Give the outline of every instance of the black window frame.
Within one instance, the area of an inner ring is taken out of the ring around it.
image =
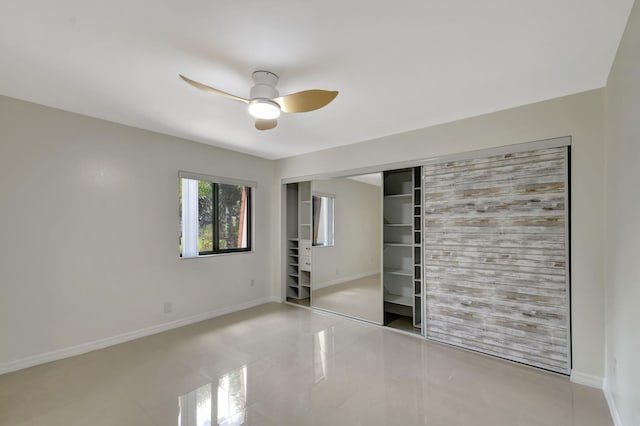
[[[213,250],[203,251],[199,251],[196,257],[245,252],[251,252],[253,247],[253,187],[245,184],[240,184],[220,182],[211,181],[203,179],[191,179],[212,184],[212,228]],[[246,206],[247,234],[247,247],[243,248],[220,249],[219,234],[219,185],[230,185],[241,186],[245,188],[247,202]],[[184,258],[182,251],[180,251],[180,258]],[[179,181],[179,185],[182,185],[182,177]]]

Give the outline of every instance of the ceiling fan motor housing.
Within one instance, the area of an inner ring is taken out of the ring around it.
[[[250,92],[250,99],[271,99],[279,97],[279,93],[275,87],[279,79],[277,75],[267,71],[255,71],[252,75],[255,83]]]

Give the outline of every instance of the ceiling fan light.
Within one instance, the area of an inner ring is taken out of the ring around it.
[[[266,99],[255,99],[250,102],[248,108],[250,114],[254,117],[260,119],[266,119],[266,120],[279,118],[280,114],[280,108],[278,104],[270,100]]]

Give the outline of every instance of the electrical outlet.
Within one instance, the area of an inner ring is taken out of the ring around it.
[[[617,373],[617,360],[614,356],[613,360],[612,367],[614,375],[618,374]]]
[[[250,286],[253,287],[254,287],[255,283],[255,281],[256,280],[252,279],[250,281]]]
[[[166,314],[172,312],[173,308],[172,306],[172,302],[165,302],[164,305],[164,313]]]
[[[336,269],[335,274],[338,275],[339,275],[339,267],[336,267]]]

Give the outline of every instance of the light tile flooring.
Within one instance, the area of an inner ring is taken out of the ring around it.
[[[611,424],[605,400],[600,391],[571,383],[564,377],[434,343],[372,325],[289,305],[268,304],[258,307],[72,358],[0,376],[0,424],[16,426],[37,425],[201,426],[210,424],[297,425],[561,425],[602,426]]]

